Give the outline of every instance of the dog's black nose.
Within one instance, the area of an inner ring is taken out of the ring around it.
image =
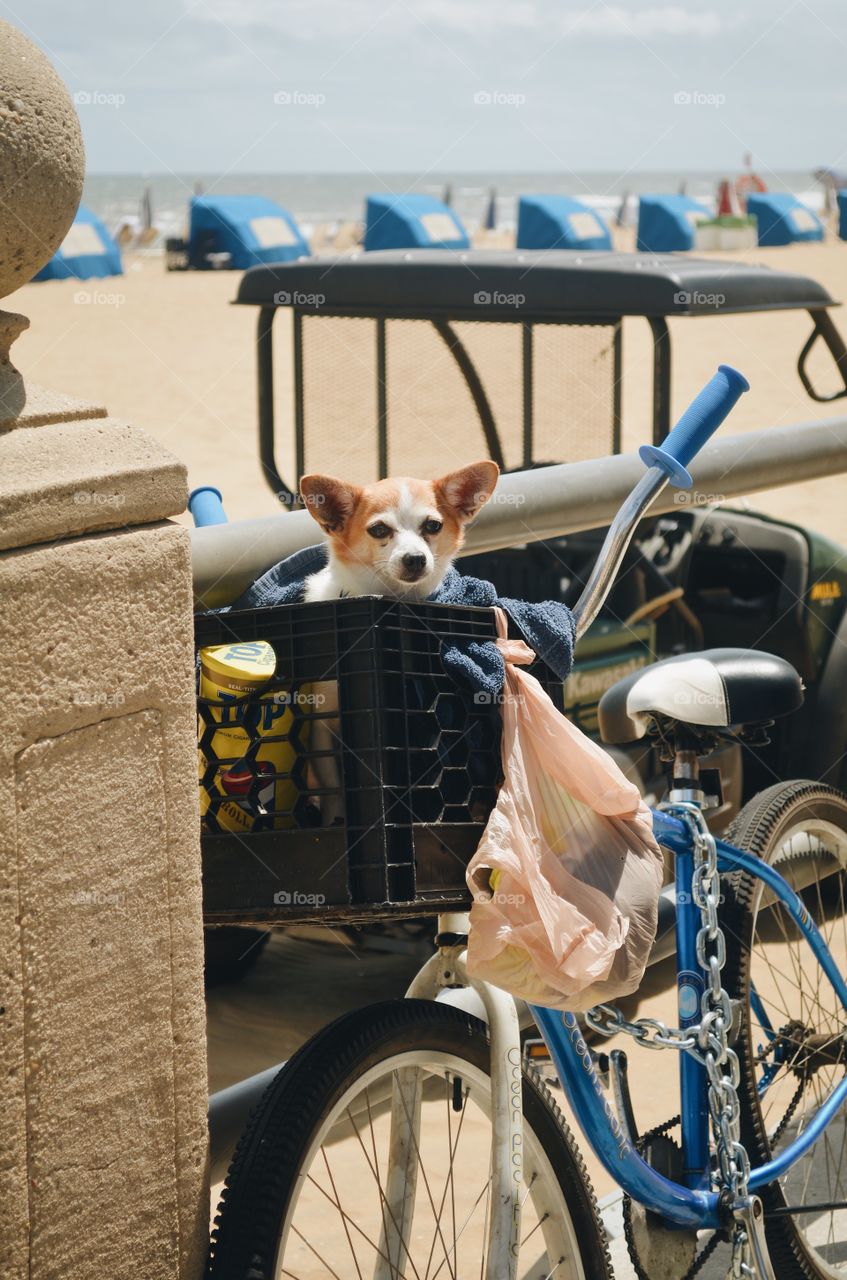
[[[402,561],[404,569],[411,575],[417,575],[422,573],[426,564],[426,557],[422,554],[405,554]]]

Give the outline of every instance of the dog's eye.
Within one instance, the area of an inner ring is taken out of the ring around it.
[[[368,527],[367,531],[369,535],[376,539],[381,540],[390,537],[392,532],[391,528],[382,522],[378,522]]]
[[[443,522],[434,518],[430,518],[425,520],[422,527],[422,532],[426,535],[434,536],[440,532],[443,526]]]

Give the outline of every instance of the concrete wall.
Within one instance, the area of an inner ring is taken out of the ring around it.
[[[201,1275],[208,1229],[205,1041],[190,550],[187,531],[161,519],[185,506],[185,476],[181,466],[139,431],[103,419],[63,428],[54,423],[0,433],[0,567],[0,1081],[0,1275],[30,1280],[154,1280]]]

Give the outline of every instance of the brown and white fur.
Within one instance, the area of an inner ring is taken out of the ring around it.
[[[423,601],[438,588],[463,541],[465,525],[491,496],[500,473],[494,461],[482,461],[450,473],[434,482],[408,478],[386,479],[367,486],[353,485],[328,476],[312,474],[302,477],[300,489],[308,511],[327,535],[329,558],[326,568],[306,579],[306,601],[328,600],[345,595],[376,595],[408,600]]]
[[[465,526],[492,495],[500,472],[494,461],[482,461],[449,473],[434,482],[409,478],[387,479],[362,487],[326,475],[310,474],[302,478],[300,488],[306,507],[327,536],[329,558],[326,567],[305,580],[305,601],[324,601],[345,596],[377,595],[414,602],[423,601],[437,590],[463,542]],[[321,819],[326,826],[343,819],[337,761],[332,752],[338,740],[337,691],[335,681],[323,681],[312,690],[324,711],[313,723],[310,742],[317,753],[312,766],[323,794]]]

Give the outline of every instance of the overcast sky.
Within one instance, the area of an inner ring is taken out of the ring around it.
[[[574,0],[242,0],[82,0],[19,0],[13,8],[0,0],[0,13],[42,45],[76,97],[86,141],[89,172],[425,172],[733,169],[749,149],[761,171],[847,165],[847,0],[709,0],[671,4],[624,1],[610,5]]]

